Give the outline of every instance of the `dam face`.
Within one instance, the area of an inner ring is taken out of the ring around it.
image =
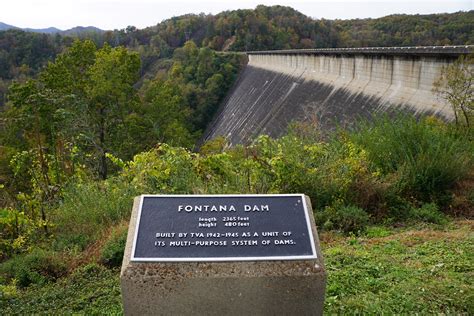
[[[342,126],[349,125],[359,118],[367,118],[376,113],[402,110],[417,115],[434,115],[445,120],[452,120],[454,115],[450,106],[433,93],[433,84],[439,77],[443,67],[449,65],[461,55],[472,52],[473,46],[452,47],[378,48],[269,51],[248,53],[248,64],[241,74],[230,94],[222,105],[205,134],[204,141],[223,135],[231,145],[248,143],[257,136],[263,134],[278,137],[285,133],[288,125],[293,121],[311,121],[323,130],[334,129],[337,125]]]

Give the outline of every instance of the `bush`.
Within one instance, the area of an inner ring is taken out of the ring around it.
[[[450,189],[459,180],[467,176],[472,168],[474,161],[472,153],[474,149],[473,144],[465,136],[455,132],[447,126],[433,118],[428,118],[418,121],[414,117],[402,116],[393,119],[382,117],[376,118],[373,123],[362,124],[358,131],[350,135],[351,139],[365,149],[374,170],[379,170],[387,181],[391,181],[391,185],[402,195],[415,198],[421,201],[429,202],[440,196],[445,197],[446,190]]]
[[[204,154],[192,153],[186,149],[160,144],[153,150],[136,155],[132,161],[121,164],[123,169],[118,175],[105,181],[97,182],[86,180],[71,185],[64,190],[64,199],[51,218],[56,225],[56,249],[73,248],[81,250],[101,236],[104,226],[112,227],[129,217],[133,197],[138,194],[249,193],[304,193],[310,196],[315,210],[324,210],[320,215],[325,226],[346,231],[355,231],[364,227],[368,220],[368,213],[375,221],[410,219],[412,206],[433,202],[440,206],[449,205],[452,195],[448,191],[457,181],[467,175],[474,163],[472,142],[453,131],[447,125],[433,119],[425,119],[418,122],[412,117],[399,117],[395,120],[377,117],[373,123],[364,123],[356,132],[340,131],[323,142],[315,135],[293,133],[276,140],[262,135],[250,147],[238,146],[222,152],[224,145],[220,139],[203,147]],[[340,205],[349,205],[341,210]]]
[[[19,255],[5,262],[0,265],[0,274],[5,283],[15,278],[19,287],[26,287],[31,284],[43,284],[56,279],[67,272],[67,266],[66,264],[57,253],[40,249],[34,249],[31,253]]]
[[[387,228],[382,226],[371,226],[366,229],[365,236],[369,238],[382,238],[391,235],[391,231]]]
[[[14,283],[10,288],[0,287],[0,314],[5,315],[123,315],[120,291],[119,269],[110,269],[98,264],[88,264],[77,269],[67,277],[62,278],[54,283],[50,283],[42,286],[31,286],[28,290],[15,292]]]
[[[257,142],[257,148],[259,168],[266,170],[267,178],[271,179],[270,192],[304,193],[311,197],[315,209],[322,209],[337,203],[356,205],[363,207],[367,207],[366,201],[371,201],[373,192],[364,189],[371,184],[375,184],[375,174],[368,169],[369,163],[365,152],[362,147],[357,145],[344,137],[334,138],[327,142],[314,143],[290,135],[274,141],[268,137],[260,137]]]
[[[369,216],[367,212],[360,208],[355,206],[343,206],[341,207],[334,206],[330,207],[327,207],[321,212],[316,213],[316,220],[317,224],[322,226],[325,229],[335,229],[340,230],[346,233],[353,232],[357,232],[364,231],[366,227],[369,222]]]
[[[110,267],[117,267],[121,266],[125,247],[127,238],[128,228],[126,225],[124,225],[113,230],[110,236],[107,241],[103,247],[100,255],[100,259],[103,264]]]
[[[97,183],[92,181],[72,184],[65,189],[63,203],[54,212],[53,217],[53,221],[57,223],[55,248],[60,250],[67,249],[76,249],[83,250],[89,244],[101,236],[104,227],[110,227],[124,219],[129,217],[132,206],[133,198],[137,193],[132,186],[124,182],[117,181],[114,177],[104,182]]]
[[[156,149],[138,154],[134,157],[133,161],[129,162],[119,178],[126,186],[133,187],[136,192],[145,193],[158,193],[181,194],[192,193],[194,188],[199,187],[200,183],[196,173],[195,163],[198,157],[184,148],[172,147],[166,144],[159,144]]]
[[[415,220],[442,225],[447,222],[447,217],[441,212],[440,212],[438,207],[435,203],[423,204],[420,208],[412,208],[410,213],[411,217]]]
[[[23,251],[29,247],[29,237],[35,233],[34,227],[35,229],[34,221],[25,216],[25,213],[12,208],[0,208],[0,261],[1,261],[9,257],[13,254]]]
[[[16,280],[12,280],[14,281],[10,283],[12,284],[4,285],[0,284],[0,302],[3,300],[8,301],[9,299],[17,297],[19,294],[19,292],[17,288]]]

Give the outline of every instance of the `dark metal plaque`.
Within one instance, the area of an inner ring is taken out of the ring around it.
[[[143,195],[141,198],[132,251],[131,261],[140,262],[214,261],[292,260],[313,259],[317,257],[305,197],[300,194],[289,194],[287,195]]]

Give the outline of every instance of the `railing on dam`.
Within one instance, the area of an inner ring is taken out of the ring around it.
[[[474,45],[458,45],[454,46],[422,46],[400,47],[372,47],[350,48],[331,48],[309,49],[270,50],[262,51],[249,51],[245,54],[252,55],[283,54],[291,55],[300,54],[345,54],[352,55],[356,54],[369,55],[402,55],[425,56],[459,56],[474,53]]]

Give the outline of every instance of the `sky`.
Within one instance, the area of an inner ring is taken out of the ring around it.
[[[95,26],[106,30],[121,29],[131,25],[141,28],[155,25],[163,20],[188,13],[210,13],[214,14],[227,10],[255,8],[258,4],[290,6],[308,16],[315,18],[336,19],[375,18],[392,14],[426,14],[474,10],[474,0],[364,0],[297,0],[293,1],[287,0],[274,1],[268,0],[136,0],[0,0],[0,22],[24,28],[44,28],[53,26],[63,30],[77,26]]]

